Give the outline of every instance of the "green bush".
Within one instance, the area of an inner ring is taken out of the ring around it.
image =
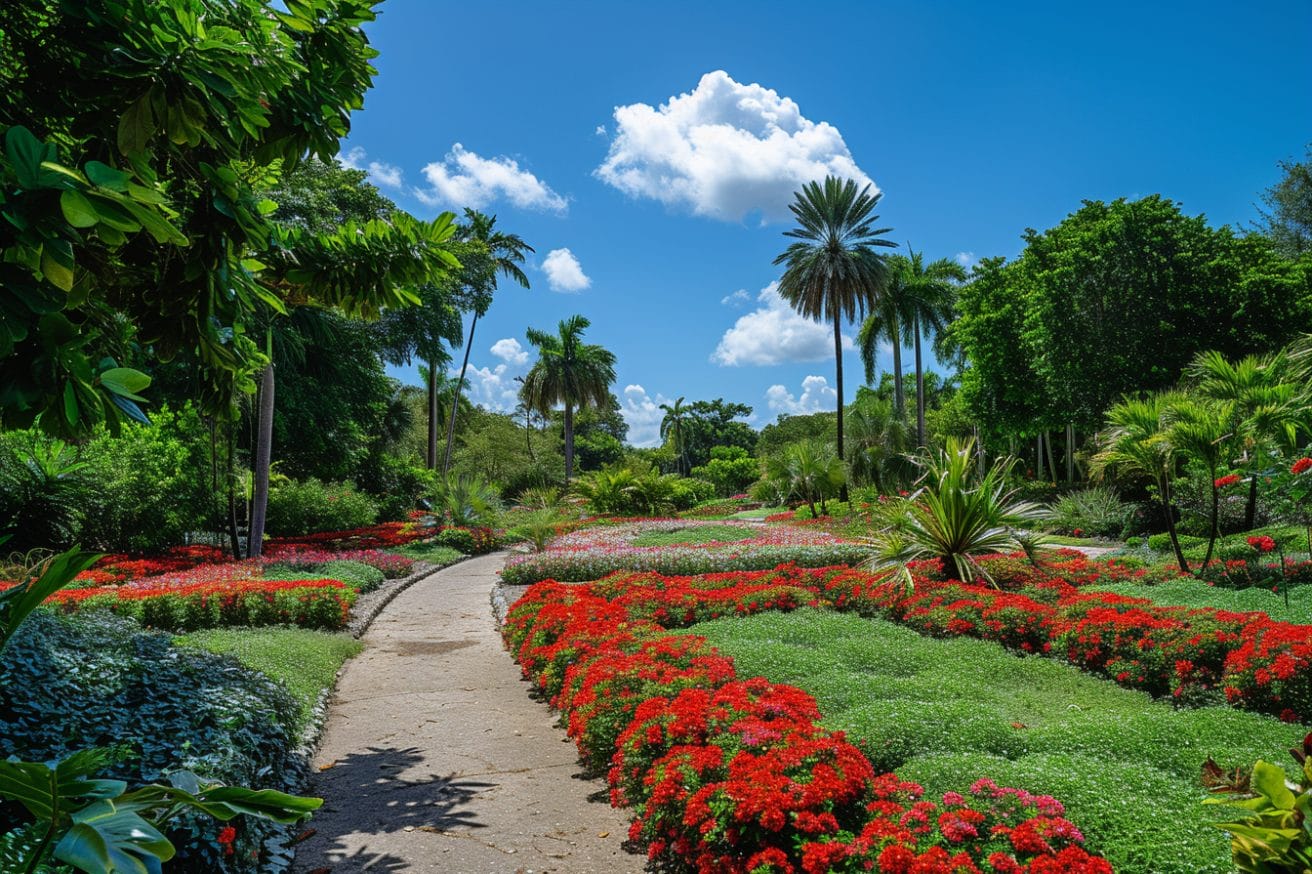
[[[490,529],[481,528],[448,527],[443,529],[431,540],[434,545],[456,550],[466,555],[481,555],[495,550],[498,545],[496,536]]]
[[[378,507],[369,497],[357,491],[352,485],[344,483],[325,483],[313,478],[303,480],[287,480],[270,489],[267,508],[266,532],[271,536],[296,536],[327,531],[351,530],[374,524],[378,516]]]
[[[705,465],[693,468],[690,472],[690,476],[710,482],[720,496],[725,497],[741,493],[761,476],[761,463],[740,446],[716,446],[711,449],[709,461]]]
[[[712,499],[716,496],[717,490],[714,484],[703,479],[689,478],[679,478],[671,481],[671,489],[670,502],[675,510],[687,510]]]
[[[22,554],[37,549],[58,549],[70,547],[80,538],[88,485],[80,474],[86,463],[75,460],[75,451],[60,442],[46,440],[37,432],[0,433],[0,535],[9,537],[2,550]]]
[[[1070,535],[1077,531],[1083,536],[1113,538],[1122,537],[1133,509],[1132,505],[1121,500],[1116,491],[1103,485],[1061,495],[1050,508],[1050,525],[1053,531]]]
[[[68,619],[41,612],[28,620],[0,656],[0,758],[14,755],[27,760],[53,760],[79,748],[127,746],[135,756],[100,774],[137,784],[163,780],[169,772],[185,768],[229,784],[286,791],[297,791],[306,776],[304,761],[296,752],[301,714],[296,702],[283,686],[229,658],[173,646],[169,635],[143,632],[134,623],[100,613]],[[287,827],[248,818],[237,821],[238,836],[231,856],[216,841],[218,830],[213,820],[187,815],[167,834],[179,851],[166,870],[180,874],[211,872],[250,874],[282,869],[289,859],[285,843],[292,833]],[[18,825],[15,812],[0,804],[0,834]]]
[[[1173,549],[1168,533],[1159,533],[1148,536],[1146,541],[1149,548],[1155,551],[1170,553]],[[1206,547],[1206,538],[1183,534],[1179,534],[1178,539],[1183,550],[1187,550],[1194,547]]]
[[[406,519],[409,512],[417,507],[421,498],[431,490],[432,474],[427,470],[390,455],[378,454],[368,459],[356,477],[356,483],[378,504],[378,521],[401,521]]]

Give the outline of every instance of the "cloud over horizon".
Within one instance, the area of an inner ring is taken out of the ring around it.
[[[828,385],[826,377],[818,375],[809,375],[803,379],[801,397],[795,397],[785,385],[777,384],[770,386],[765,395],[768,407],[772,412],[794,415],[803,415],[826,411],[834,411],[837,407],[837,391]]]
[[[442,161],[428,163],[422,170],[428,188],[413,188],[412,193],[426,205],[447,208],[483,208],[497,200],[505,200],[520,208],[564,214],[568,208],[568,200],[555,192],[543,181],[507,156],[484,158],[456,142]]]
[[[773,281],[757,294],[758,308],[738,318],[734,325],[725,332],[711,356],[711,361],[722,366],[763,365],[818,361],[833,357],[833,328],[829,325],[799,315],[778,293],[778,281]],[[844,333],[841,344],[844,350],[854,348],[853,339]],[[725,301],[736,296],[731,294]]]

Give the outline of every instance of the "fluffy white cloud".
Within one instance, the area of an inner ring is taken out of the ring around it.
[[[782,384],[771,385],[766,393],[767,406],[774,412],[786,414],[809,414],[817,412],[835,410],[837,406],[837,392],[827,384],[825,376],[811,375],[803,379],[801,397],[796,397]]]
[[[757,297],[758,308],[738,318],[734,325],[725,332],[711,358],[712,362],[725,366],[754,365],[771,365],[789,362],[819,361],[833,356],[833,330],[831,326],[801,316],[779,295],[777,280],[760,291]],[[852,338],[845,334],[842,338],[843,349],[854,348]]]
[[[628,442],[634,446],[643,447],[659,446],[661,442],[660,426],[665,414],[660,408],[660,404],[669,404],[670,400],[659,394],[653,400],[642,385],[632,384],[624,388],[621,414],[629,427]]]
[[[499,340],[490,347],[490,352],[508,364],[512,365],[521,366],[527,363],[529,359],[529,354],[515,338],[504,338]]]
[[[735,307],[740,307],[750,302],[751,298],[750,294],[744,289],[739,289],[722,298],[721,303],[723,305]]]
[[[542,271],[546,274],[549,287],[556,292],[577,293],[591,286],[591,279],[584,273],[578,260],[569,248],[552,249],[545,257],[541,267]]]
[[[371,182],[380,187],[399,189],[403,184],[402,170],[397,166],[375,161],[366,161],[367,153],[363,148],[358,146],[352,148],[340,157],[341,163],[348,168],[366,171]]]
[[[506,199],[517,207],[562,213],[567,210],[568,202],[532,173],[520,167],[517,161],[507,157],[484,158],[456,143],[442,161],[429,163],[422,170],[429,187],[425,189],[415,188],[414,195],[429,206],[483,208],[496,199]]]
[[[472,364],[466,372],[466,383],[465,394],[473,404],[492,410],[506,412],[514,409],[518,402],[518,394],[519,384],[514,381],[511,365],[501,363],[493,367],[479,367]],[[459,369],[451,370],[452,378],[459,378]]]
[[[976,263],[977,259],[974,252],[966,251],[956,253],[954,259],[962,266],[969,269]]]
[[[630,196],[653,198],[666,204],[690,208],[693,213],[733,222],[757,212],[766,220],[786,218],[793,193],[806,182],[834,175],[874,185],[854,160],[838,129],[827,122],[814,122],[804,117],[795,101],[761,85],[737,83],[722,69],[704,75],[693,92],[672,97],[658,108],[640,102],[614,109],[615,135],[604,163],[594,172],[599,178]]]

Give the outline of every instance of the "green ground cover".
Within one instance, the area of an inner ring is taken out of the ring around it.
[[[258,671],[280,682],[291,692],[299,708],[298,730],[304,729],[321,694],[334,685],[337,672],[346,660],[361,652],[362,644],[349,634],[280,627],[238,628],[204,630],[175,638],[175,644],[232,656],[244,666]]]
[[[1286,607],[1284,594],[1273,593],[1269,588],[1255,587],[1243,589],[1230,589],[1208,585],[1198,580],[1184,578],[1150,586],[1134,581],[1090,588],[1089,591],[1102,591],[1148,599],[1159,605],[1194,607],[1207,607],[1240,612],[1262,611],[1275,620],[1312,625],[1312,586],[1306,585],[1291,586],[1288,595],[1289,606]]]
[[[760,535],[760,530],[751,527],[717,524],[715,525],[697,525],[671,530],[653,530],[641,534],[630,542],[632,546],[643,547],[692,545],[716,542],[736,542],[752,539]]]
[[[739,674],[799,685],[816,696],[827,726],[846,731],[879,768],[922,783],[930,794],[964,790],[979,776],[1058,797],[1086,834],[1089,849],[1105,854],[1118,870],[1181,874],[1231,871],[1228,837],[1208,824],[1224,814],[1200,804],[1199,767],[1209,755],[1224,764],[1250,763],[1257,758],[1284,764],[1288,749],[1305,731],[1270,718],[1223,707],[1181,711],[1049,659],[1016,657],[988,641],[931,639],[887,622],[816,610],[713,621],[692,627],[735,660]]]

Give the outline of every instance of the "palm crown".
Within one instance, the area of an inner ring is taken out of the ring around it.
[[[591,322],[579,314],[559,322],[556,334],[530,328],[526,338],[539,350],[539,359],[530,370],[524,381],[523,398],[532,409],[545,413],[559,405],[564,405],[566,479],[573,474],[573,414],[575,409],[606,404],[609,398],[609,388],[615,379],[615,355],[599,345],[583,343],[582,335]]]

